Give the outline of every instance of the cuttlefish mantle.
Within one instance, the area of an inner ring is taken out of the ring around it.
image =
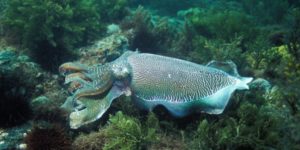
[[[241,77],[236,70],[236,66],[232,61],[224,62],[213,61],[204,66],[187,61],[169,57],[151,54],[127,51],[120,57],[114,61],[103,65],[86,66],[78,63],[66,63],[60,66],[60,73],[66,76],[65,83],[70,85],[69,90],[72,94],[66,101],[63,107],[71,111],[70,118],[70,126],[75,129],[92,122],[100,118],[110,106],[113,100],[123,95],[129,96],[142,108],[150,111],[158,105],[162,105],[173,115],[177,117],[182,117],[195,112],[202,112],[210,114],[219,114],[223,112],[233,92],[236,90],[250,89],[247,84],[251,82],[253,78],[249,77]]]

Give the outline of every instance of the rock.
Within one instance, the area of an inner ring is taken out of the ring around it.
[[[252,88],[256,88],[266,90],[264,91],[269,92],[271,90],[272,86],[269,81],[265,80],[267,79],[260,78],[258,78],[256,79],[250,83],[250,87]]]
[[[0,140],[1,140],[10,134],[6,133],[8,132],[4,132],[0,134]]]
[[[27,147],[27,145],[23,143],[19,145],[18,144],[17,149],[19,149],[23,150],[24,149],[25,150]]]
[[[43,73],[39,72],[38,73],[35,77],[40,80],[42,80],[44,77]]]
[[[50,102],[49,98],[45,96],[40,96],[36,98],[31,101],[31,105],[34,107],[42,105],[44,105]]]
[[[16,58],[16,54],[12,51],[8,50],[3,50],[5,51],[0,51],[0,65],[4,64],[11,61]]]
[[[44,88],[42,84],[39,84],[35,86],[35,92],[36,94],[40,94],[44,92]]]
[[[30,60],[30,58],[28,56],[24,55],[20,55],[20,57],[19,55],[17,59],[21,62],[29,62]]]
[[[59,76],[55,74],[51,76],[53,77],[52,78],[55,80],[57,80]]]
[[[109,36],[102,39],[96,42],[91,46],[84,48],[79,49],[79,52],[82,57],[81,56],[80,62],[84,64],[90,65],[98,63],[103,63],[111,61],[115,59],[121,55],[128,47],[129,46],[127,34],[118,32],[114,33]]]
[[[19,146],[23,146],[25,145],[21,145],[23,141],[24,136],[23,136],[27,131],[27,130],[31,128],[31,127],[30,123],[27,123],[20,126],[15,127],[3,130],[0,129],[0,134],[4,134],[6,136],[2,136],[3,138],[1,139],[0,137],[0,150],[15,149],[20,149]]]
[[[107,26],[107,34],[120,33],[121,31],[120,27],[118,27],[120,26],[115,24],[111,24]]]

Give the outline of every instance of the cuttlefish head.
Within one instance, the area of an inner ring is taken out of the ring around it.
[[[111,69],[112,69],[113,76],[117,79],[124,79],[128,77],[130,73],[129,69],[128,68],[128,67],[121,65],[119,65],[113,64]]]
[[[122,95],[130,95],[131,91],[127,85],[130,74],[130,69],[127,64],[125,59],[121,58],[123,59],[118,59],[113,62],[102,65],[97,65],[89,67],[78,63],[66,63],[60,66],[59,70],[61,74],[66,76],[65,79],[65,83],[69,85],[69,90],[72,94],[66,101],[62,106],[64,108],[70,111],[70,128],[76,129],[84,125],[94,121],[100,118],[107,110],[110,106],[113,100]]]

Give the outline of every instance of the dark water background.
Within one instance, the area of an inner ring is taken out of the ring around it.
[[[300,149],[300,29],[300,1],[296,0],[153,0],[9,0],[0,0],[0,149],[24,149],[25,145],[29,149]],[[169,56],[203,64],[213,60],[223,61],[232,60],[238,67],[239,73],[245,76],[251,76],[258,80],[250,86],[250,90],[237,92],[232,95],[230,102],[224,113],[220,115],[194,114],[181,119],[174,118],[163,108],[156,108],[153,113],[142,112],[125,97],[120,98],[115,102],[102,119],[91,125],[79,130],[70,130],[68,123],[68,114],[59,108],[69,94],[63,77],[58,74],[58,68],[62,63],[70,61],[79,61],[88,65],[112,61],[127,49]]]

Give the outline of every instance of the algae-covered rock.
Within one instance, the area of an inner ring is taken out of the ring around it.
[[[71,142],[69,137],[65,130],[59,126],[51,125],[53,126],[45,127],[37,127],[37,126],[31,129],[31,131],[25,136],[24,141],[28,150],[34,150],[42,148],[44,149],[67,150],[71,150]]]
[[[0,65],[1,65],[8,62],[13,60],[14,58],[15,60],[16,55],[13,51],[9,50],[1,50],[0,53]]]
[[[84,148],[93,149],[140,149],[149,147],[153,143],[158,142],[157,129],[158,131],[158,121],[154,114],[150,114],[145,122],[143,123],[135,118],[125,115],[121,112],[117,112],[113,117],[111,114],[108,124],[102,128],[97,132],[91,133],[87,135],[81,135],[77,137],[73,144],[73,149],[86,149]]]
[[[50,102],[49,98],[48,98],[45,96],[40,96],[36,98],[31,101],[31,105],[34,107],[36,107],[40,105],[45,105],[49,104],[49,100]]]
[[[121,112],[117,112],[115,116],[111,116],[109,120],[109,124],[107,128],[106,127],[105,132],[107,139],[107,141],[104,146],[104,149],[139,149],[156,140],[156,136],[155,135],[157,126],[147,126],[143,127],[143,126],[140,121],[139,121],[134,118],[125,115]],[[153,116],[149,116],[150,121],[149,119],[148,125],[152,124],[156,124],[154,119],[153,121]]]
[[[177,0],[153,1],[139,0],[84,0],[72,1],[68,0],[58,1],[45,0],[41,1],[25,0],[0,0],[0,7],[0,115],[0,149],[21,149],[29,146],[22,142],[24,137],[33,126],[29,123],[59,124],[72,134],[73,149],[217,149],[300,149],[300,96],[299,92],[300,76],[300,48],[299,31],[300,23],[299,19],[300,5],[299,1],[277,0],[210,1],[196,0],[181,1]],[[74,55],[78,56],[78,61],[85,64],[96,64],[109,62],[117,58],[128,48],[132,50],[138,50],[143,52],[158,53],[203,64],[214,59],[221,61],[233,60],[237,64],[242,73],[256,78],[250,85],[250,90],[244,93],[236,93],[232,95],[232,100],[222,115],[216,116],[212,115],[198,114],[179,119],[168,116],[167,111],[151,113],[147,115],[135,108],[130,98],[119,98],[108,111],[113,115],[106,115],[100,122],[100,127],[94,131],[90,128],[69,131],[69,127],[66,123],[68,114],[59,108],[68,95],[62,77],[56,74],[58,65],[68,60],[76,61]],[[48,133],[43,135],[54,139],[59,139]],[[46,145],[34,147],[39,150]],[[35,136],[31,142],[41,138]],[[53,131],[49,127],[46,131]]]
[[[80,150],[84,149],[91,150],[103,149],[104,145],[106,141],[106,137],[103,132],[94,132],[87,135],[85,134],[80,134],[74,141],[72,145],[72,148],[75,150]]]
[[[23,139],[24,137],[31,128],[31,125],[29,124],[23,124],[23,125],[16,127],[15,127],[8,129],[1,129],[0,127],[0,148],[1,150],[12,149],[19,149],[18,146],[19,145],[23,143]]]
[[[1,95],[0,104],[0,112],[2,116],[0,120],[0,127],[10,127],[22,124],[30,119],[31,113],[31,108],[29,104],[29,98],[33,93],[35,85],[38,82],[33,75],[39,71],[38,66],[30,61],[27,56],[18,53],[13,49],[0,50],[0,78],[1,82],[0,87],[0,97]]]

